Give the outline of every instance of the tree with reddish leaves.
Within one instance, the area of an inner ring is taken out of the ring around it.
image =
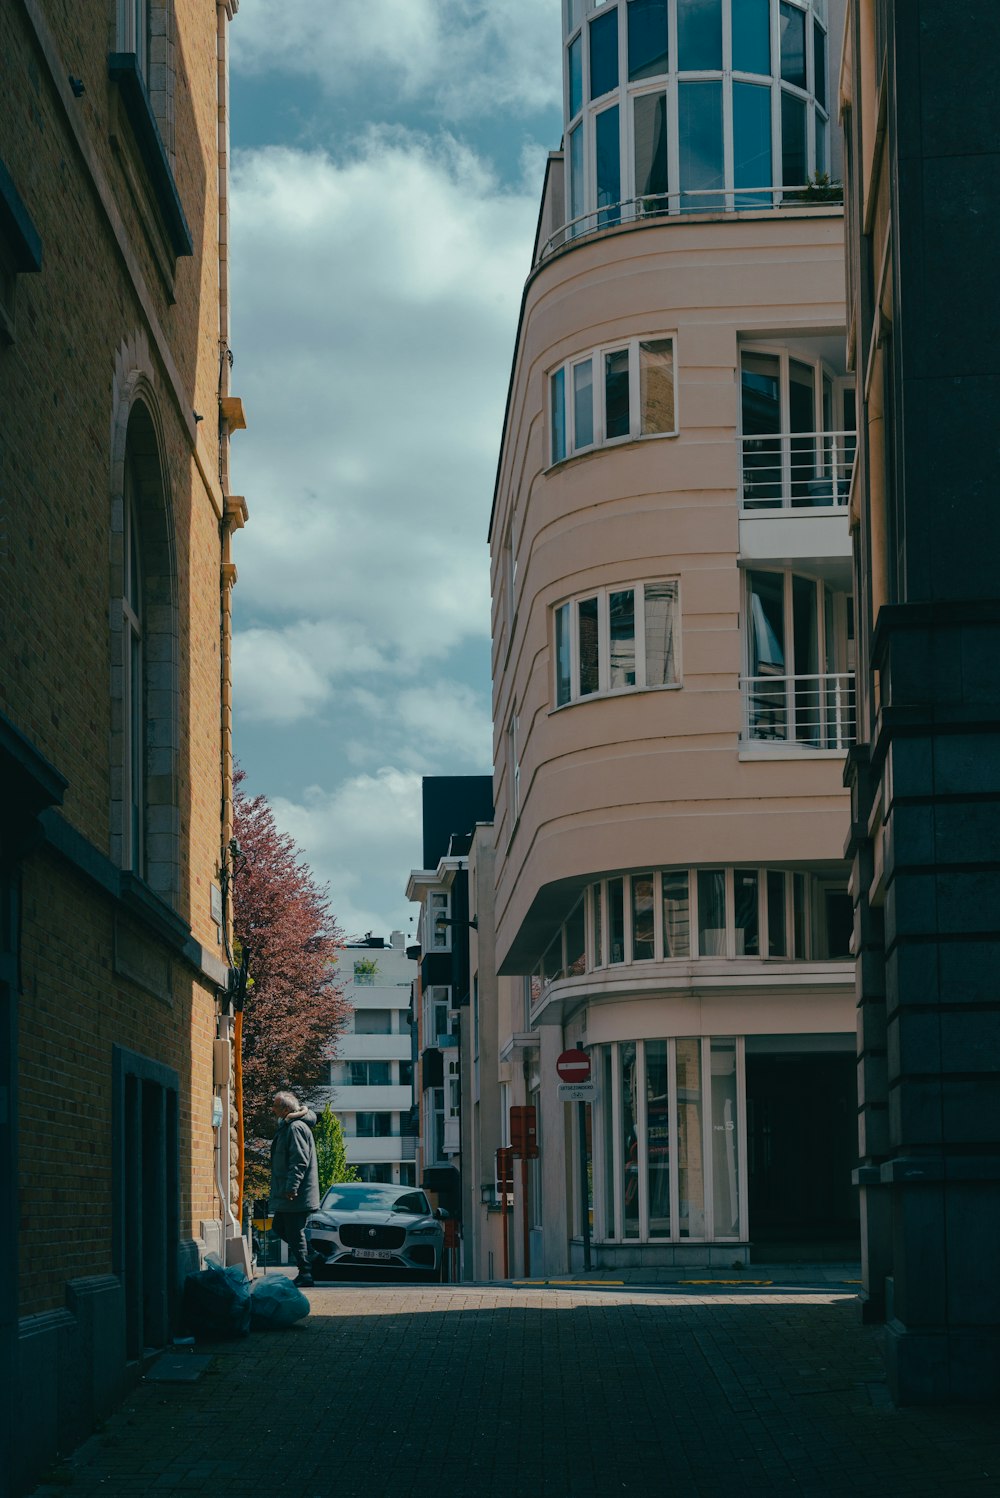
[[[349,1010],[336,979],[336,956],[344,941],[331,910],[327,888],[318,886],[294,839],[278,830],[270,805],[264,796],[249,797],[239,788],[246,774],[238,768],[234,775],[234,834],[238,850],[234,857],[232,880],[234,930],[238,955],[247,948],[249,977],[242,1020],[242,1082],[245,1149],[245,1194],[252,1196],[267,1194],[267,1143],[274,1129],[270,1100],[276,1090],[288,1089],[304,1097],[326,1080],[327,1066]]]

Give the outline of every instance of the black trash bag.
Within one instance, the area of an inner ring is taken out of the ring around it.
[[[239,1337],[249,1334],[251,1319],[251,1290],[243,1269],[238,1265],[224,1266],[207,1258],[201,1271],[188,1274],[185,1278],[183,1300],[184,1319],[194,1335],[209,1338]]]
[[[309,1299],[284,1275],[277,1274],[268,1276],[255,1282],[251,1294],[251,1322],[253,1330],[286,1328],[311,1313]]]

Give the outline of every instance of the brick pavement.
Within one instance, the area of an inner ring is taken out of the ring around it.
[[[267,1494],[267,1498],[425,1498],[429,1491],[471,1498],[588,1498],[681,1491],[711,1498],[742,1494],[925,1495],[1000,1493],[1000,1421],[987,1409],[894,1410],[887,1400],[875,1333],[861,1327],[847,1291],[597,1288],[323,1285],[310,1292],[312,1315],[295,1328],[197,1348],[211,1359],[197,1383],[139,1385],[107,1426],[51,1475],[35,1496]]]

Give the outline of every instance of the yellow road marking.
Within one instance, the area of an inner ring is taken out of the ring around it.
[[[733,1286],[740,1285],[763,1286],[773,1285],[773,1280],[732,1279],[722,1280],[694,1279],[690,1280],[680,1280],[674,1283],[686,1285],[710,1285]]]
[[[564,1286],[585,1287],[589,1285],[623,1287],[625,1282],[616,1280],[572,1280],[553,1279],[549,1280],[516,1280],[512,1282],[515,1286],[526,1287]]]

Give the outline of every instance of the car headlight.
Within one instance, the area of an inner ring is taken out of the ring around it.
[[[441,1230],[437,1224],[431,1224],[429,1225],[412,1228],[409,1233],[410,1237],[417,1236],[428,1236],[438,1234]]]

